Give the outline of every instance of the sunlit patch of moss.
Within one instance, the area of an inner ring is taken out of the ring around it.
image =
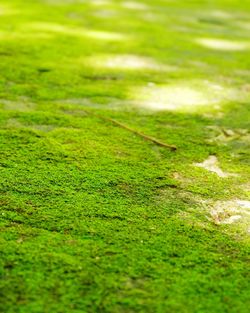
[[[0,16],[5,16],[18,14],[19,13],[17,9],[15,8],[16,7],[8,4],[0,4]]]
[[[18,111],[22,112],[23,111],[30,111],[35,110],[36,104],[31,102],[25,98],[20,98],[20,100],[18,101],[14,101],[2,99],[0,99],[0,104],[3,104],[3,108],[6,110],[15,111],[19,112]]]
[[[173,71],[177,69],[173,66],[174,67],[168,66],[163,65],[165,64],[159,64],[153,60],[153,59],[136,55],[120,55],[116,54],[114,55],[102,55],[92,56],[83,60],[83,62],[97,68],[121,70],[141,70],[164,71]]]
[[[175,84],[171,84],[163,86],[152,85],[140,88],[131,88],[131,95],[135,97],[138,101],[138,105],[148,109],[158,111],[165,110],[176,111],[191,112],[218,111],[222,109],[222,106],[226,101],[235,99],[236,100],[244,99],[241,93],[239,93],[237,89],[229,88],[220,85],[206,80],[202,81],[196,80],[186,82],[180,82]]]
[[[69,27],[61,24],[51,23],[38,22],[36,23],[32,23],[25,26],[26,29],[29,30],[42,31],[42,32],[46,31],[50,33],[58,33],[63,35],[67,35],[81,37],[89,37],[94,39],[107,40],[115,41],[118,40],[122,40],[127,39],[125,35],[119,33],[113,32],[109,32],[98,30],[92,30],[76,27]]]
[[[250,22],[246,21],[238,21],[237,24],[237,26],[246,31],[250,31]]]
[[[150,10],[150,6],[148,6],[145,4],[140,2],[134,1],[122,1],[121,3],[122,7],[127,8],[125,9],[138,10]]]
[[[209,38],[201,38],[196,40],[197,43],[205,47],[213,50],[224,51],[242,51],[249,50],[250,48],[250,42],[232,41],[223,39]]]
[[[91,3],[89,4],[97,6],[102,6],[111,5],[113,2],[110,0],[94,0],[89,2]]]

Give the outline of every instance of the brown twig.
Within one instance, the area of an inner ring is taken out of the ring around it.
[[[165,148],[167,148],[173,151],[177,150],[177,148],[176,146],[167,144],[152,137],[144,134],[118,121],[111,118],[105,117],[98,114],[94,113],[90,111],[84,110],[85,113],[96,117],[120,127],[137,135],[137,136],[141,137],[145,140],[155,143],[155,144]]]

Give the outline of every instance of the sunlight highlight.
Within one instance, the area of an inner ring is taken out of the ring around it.
[[[226,11],[218,10],[214,10],[210,12],[207,15],[215,18],[222,19],[226,20],[234,18],[232,17],[234,16],[230,13]]]
[[[122,7],[123,7],[127,9],[136,10],[147,10],[150,8],[145,4],[134,1],[125,1],[121,3]]]
[[[0,39],[3,40],[25,40],[50,39],[51,37],[51,35],[45,32],[39,32],[39,33],[24,31],[16,31],[10,30],[8,31],[0,31]]]
[[[37,30],[46,31],[54,33],[58,33],[68,35],[82,37],[88,37],[96,39],[104,40],[117,41],[127,39],[127,36],[124,35],[119,33],[103,31],[95,30],[90,30],[82,28],[76,27],[70,27],[59,24],[47,23],[33,23],[26,26],[30,29]]]
[[[102,6],[108,5],[112,4],[112,2],[108,0],[91,0],[90,3],[91,5]]]
[[[77,4],[86,3],[86,0],[42,0],[46,3],[50,5],[62,5],[60,6],[66,5]]]
[[[240,21],[239,23],[238,21],[236,25],[245,31],[248,31],[249,33],[250,29],[250,22],[244,22]]]
[[[92,15],[97,17],[99,18],[103,18],[107,19],[112,18],[120,16],[119,15],[118,11],[117,11],[113,9],[112,10],[110,9],[103,9],[101,10],[96,10]]]
[[[136,99],[137,106],[152,110],[189,111],[197,111],[207,109],[212,110],[216,110],[220,109],[220,105],[223,101],[239,99],[239,95],[237,91],[233,89],[227,88],[209,81],[204,81],[194,80],[187,83],[182,81],[176,84],[162,85],[158,86],[154,85],[149,85],[145,87],[137,88],[131,88],[131,96]]]
[[[104,40],[111,40],[117,41],[125,39],[126,37],[125,35],[117,33],[102,31],[94,31],[86,30],[85,33],[86,36],[93,38]]]
[[[250,44],[248,42],[236,41],[226,40],[222,39],[210,38],[199,38],[201,39],[197,39],[196,42],[204,47],[215,50],[224,51],[242,51],[246,50],[250,48]]]
[[[135,55],[96,55],[98,56],[91,57],[87,59],[87,62],[91,64],[92,66],[97,67],[110,69],[127,70],[154,70],[158,71],[171,70],[176,70],[176,68],[174,67],[168,67],[164,65],[159,64],[152,59],[147,57],[143,57]]]
[[[0,5],[0,16],[9,15],[16,14],[17,12],[16,10],[9,6],[4,5]]]

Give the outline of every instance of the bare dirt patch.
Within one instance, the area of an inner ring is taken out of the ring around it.
[[[224,178],[231,176],[235,176],[235,174],[228,173],[223,171],[219,166],[219,162],[216,156],[212,155],[211,154],[204,162],[200,163],[194,163],[195,166],[203,168],[218,175],[219,177]]]
[[[237,200],[223,201],[218,201],[213,204],[208,204],[209,212],[210,216],[208,217],[210,221],[218,225],[223,224],[232,224],[238,222],[244,223],[248,226],[246,227],[250,227],[250,201],[235,199]]]
[[[17,101],[13,101],[4,99],[0,99],[0,104],[3,104],[3,108],[6,110],[11,111],[17,111],[22,112],[31,111],[35,110],[36,106],[35,104],[31,102],[26,98],[21,98],[21,99]]]

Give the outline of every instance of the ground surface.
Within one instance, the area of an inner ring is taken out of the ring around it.
[[[163,313],[249,312],[249,285],[247,259],[249,248],[249,174],[250,28],[250,2],[234,0],[169,1],[67,0],[2,0],[0,4],[0,129],[1,230],[2,272],[1,291],[1,312],[16,313],[153,312]],[[175,152],[146,140],[100,117],[111,118],[160,141],[178,146]]]

